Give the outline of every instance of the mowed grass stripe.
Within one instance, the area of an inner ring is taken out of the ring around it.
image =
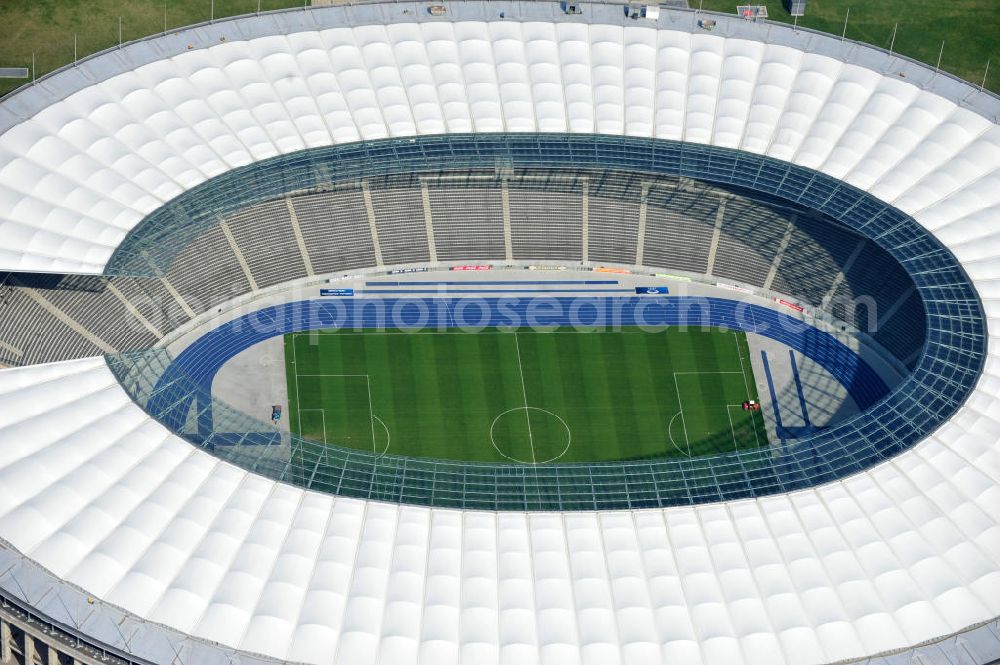
[[[728,441],[732,444],[732,430],[726,409],[730,399],[726,383],[736,379],[741,382],[743,376],[734,374],[726,375],[720,374],[722,365],[719,361],[721,357],[731,356],[731,348],[725,346],[728,335],[716,334],[709,337],[714,348],[714,353],[703,353],[698,366],[702,368],[697,375],[687,375],[693,378],[698,391],[692,396],[707,408],[692,410],[695,416],[700,416],[700,422],[696,427],[698,435],[691,431],[691,424],[688,425],[693,455],[705,454],[706,449],[710,450],[717,447],[711,439],[723,429],[719,444],[727,438],[723,435],[729,433]],[[685,395],[690,403],[691,395]],[[731,361],[725,367],[732,367]]]
[[[449,390],[453,375],[449,370],[451,366],[441,366],[436,351],[436,338],[431,336],[418,335],[407,339],[414,349],[410,359],[414,368],[414,383],[411,389],[415,392],[417,399],[416,410],[412,413],[410,422],[416,425],[413,441],[414,454],[418,456],[438,456],[437,452],[446,448],[447,440],[444,432],[445,422],[451,415],[443,392]],[[455,423],[451,423],[450,429],[454,428]],[[404,429],[403,436],[409,436]]]
[[[760,402],[759,394],[753,373],[749,342],[745,334],[737,334],[737,347],[743,359],[741,365],[746,384],[751,391],[750,399]],[[744,428],[748,430],[746,437],[751,437],[762,445],[766,445],[767,437],[763,413],[758,411],[749,413],[749,427]]]
[[[394,428],[397,408],[396,381],[390,380],[393,375],[390,369],[389,343],[384,337],[374,336],[367,336],[364,341],[367,367],[371,394],[371,414],[376,419],[372,424],[374,439],[373,450],[378,454],[388,453],[388,447],[391,438],[389,434]]]
[[[646,364],[649,368],[649,374],[653,387],[653,394],[657,395],[659,407],[666,421],[664,428],[664,437],[669,441],[668,450],[675,454],[681,454],[681,446],[686,455],[686,442],[682,440],[684,427],[680,427],[676,433],[671,433],[671,425],[678,425],[680,418],[675,419],[680,410],[680,404],[678,400],[675,386],[671,351],[670,334],[665,332],[663,335],[652,335],[645,345]],[[636,362],[642,362],[638,357]]]
[[[576,420],[574,407],[567,391],[567,380],[576,380],[572,368],[562,361],[560,346],[563,336],[541,333],[517,334],[517,340],[521,353],[521,364],[524,374],[527,402],[532,408],[527,411],[531,426],[535,460],[540,462],[557,459],[563,455],[574,427],[571,423]]]
[[[619,450],[618,427],[612,405],[612,395],[609,385],[611,379],[606,372],[607,368],[601,359],[602,347],[599,337],[601,333],[574,335],[572,341],[576,351],[570,360],[575,360],[580,372],[579,384],[585,398],[577,401],[586,411],[589,437],[582,435],[581,445],[589,443],[592,454],[598,455],[612,447],[613,449],[607,458],[617,459]]]
[[[633,414],[643,450],[662,445],[664,438],[668,437],[667,430],[670,419],[676,411],[675,400],[665,400],[662,395],[670,393],[659,390],[654,379],[654,374],[661,372],[662,362],[650,363],[650,349],[659,342],[662,346],[665,335],[637,335],[624,338],[623,360],[629,380],[626,385],[630,392],[630,402],[633,406]],[[627,450],[634,456],[636,450]]]
[[[637,403],[631,389],[632,377],[625,362],[625,351],[626,343],[638,343],[644,336],[635,336],[627,341],[626,335],[600,335],[597,340],[600,347],[599,360],[600,369],[611,398],[607,404],[615,426],[615,436],[601,446],[614,451],[618,459],[629,457],[634,447],[641,447],[643,439],[642,432],[651,420],[649,409],[656,396],[650,394],[644,395],[641,404]]]
[[[413,365],[411,361],[412,346],[395,344],[385,336],[376,336],[384,345],[383,357],[385,363],[375,371],[373,389],[380,397],[376,399],[375,404],[389,431],[399,437],[405,436],[404,424],[409,425],[408,417],[413,398],[412,391],[415,384]],[[397,448],[404,449],[409,445],[397,440]],[[388,400],[380,398],[386,393],[392,396]],[[395,453],[391,442],[389,453]]]
[[[570,408],[579,393],[577,379],[574,374],[563,370],[566,365],[561,356],[555,352],[561,344],[560,337],[552,335],[536,335],[527,337],[537,339],[541,344],[535,349],[538,366],[544,371],[542,383],[544,399],[541,405],[560,416],[564,421],[551,423],[556,429],[554,439],[560,459],[569,452],[574,444],[573,431],[580,431],[582,426],[575,425],[580,419],[577,409]],[[582,455],[594,455],[592,451],[585,447],[578,452]],[[587,447],[587,441],[583,440],[582,445]]]
[[[390,454],[491,462],[549,460],[563,452],[567,425],[572,433],[572,445],[559,462],[576,462],[686,455],[680,419],[671,430],[681,450],[671,444],[668,429],[679,408],[677,389],[682,390],[685,415],[695,454],[711,454],[733,450],[733,428],[742,447],[755,445],[756,422],[751,415],[735,412],[731,429],[726,405],[757,397],[755,387],[748,397],[739,358],[749,351],[743,336],[728,332],[670,328],[656,333],[627,328],[619,332],[556,332],[487,330],[480,334],[357,332],[294,336],[285,342],[292,430],[312,435],[322,426],[298,421],[297,409],[324,409],[329,434],[332,420],[337,444],[380,453],[385,441],[384,429],[376,420],[374,445],[368,403],[368,381],[371,387],[371,412],[385,422],[392,435]],[[302,376],[311,374],[360,374],[360,378]],[[490,441],[490,424],[503,412],[492,433],[503,454]],[[296,357],[300,396],[294,393]],[[675,372],[687,373],[675,383]]]
[[[495,444],[502,452],[494,452],[525,463],[536,461],[534,450],[534,430],[529,431],[529,415],[524,409],[527,383],[522,383],[523,360],[519,363],[518,343],[512,333],[495,334],[497,345],[497,356],[496,363],[505,370],[500,378],[500,384],[504,398],[502,408],[498,409],[493,418],[499,417],[493,425],[491,447]]]
[[[495,427],[491,430],[495,419],[506,410],[521,404],[520,380],[517,370],[513,347],[508,345],[505,336],[496,334],[476,335],[481,352],[479,361],[484,371],[480,389],[486,394],[486,410],[480,424],[481,438],[467,442],[468,447],[481,449],[485,458],[500,461],[507,460],[494,447],[491,436],[499,442],[505,438],[521,447],[507,450],[508,455],[525,455],[517,459],[531,460],[526,427],[515,412],[513,419],[504,417],[496,421]]]
[[[458,367],[458,410],[453,416],[456,422],[461,423],[461,442],[480,442],[489,437],[489,422],[497,413],[491,401],[487,386],[493,385],[498,379],[497,374],[500,369],[494,359],[496,355],[495,340],[488,339],[489,335],[472,335],[467,341],[463,339],[455,356],[446,360]],[[448,352],[445,346],[441,351]],[[442,338],[443,343],[449,341]]]

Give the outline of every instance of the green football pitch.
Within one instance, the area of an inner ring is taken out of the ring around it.
[[[657,456],[696,456],[767,445],[762,414],[742,411],[742,401],[758,399],[745,334],[733,331],[668,328],[653,332],[629,327],[618,331],[535,330],[433,331],[323,331],[285,335],[290,428],[305,438],[380,454],[476,461],[540,464],[636,459]]]

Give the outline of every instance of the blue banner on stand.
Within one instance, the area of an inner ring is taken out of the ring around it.
[[[332,289],[324,289],[320,288],[320,296],[354,296],[354,288]]]
[[[668,294],[669,292],[668,287],[664,286],[645,286],[641,287],[635,287],[635,294]]]

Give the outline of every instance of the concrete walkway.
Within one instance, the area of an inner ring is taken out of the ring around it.
[[[272,405],[280,405],[283,413],[277,427],[283,431],[289,431],[289,410],[284,354],[284,336],[278,336],[259,343],[237,355],[224,365],[216,375],[212,388],[213,397],[254,418],[266,423],[270,421]]]

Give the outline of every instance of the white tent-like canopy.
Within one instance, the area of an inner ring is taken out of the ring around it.
[[[664,138],[734,148],[789,161],[840,178],[901,209],[944,238],[945,225],[984,251],[981,229],[1000,205],[1000,130],[991,119],[901,77],[786,46],[630,22],[624,25],[561,21],[414,21],[316,29],[240,41],[236,30],[215,27],[226,41],[157,59],[83,88],[10,125],[0,136],[0,270],[100,272],[123,237],[148,214],[185,191],[237,166],[303,149],[364,140],[457,132],[575,132]],[[39,85],[55,86],[58,77]]]
[[[566,17],[545,3],[499,19],[490,4],[455,4],[445,18],[431,18],[422,4],[335,8],[222,23],[125,48],[48,79],[0,106],[0,269],[99,273],[130,229],[177,195],[237,166],[306,148],[379,138],[462,132],[578,132],[656,137],[735,148],[802,165],[844,180],[911,215],[955,253],[979,291],[989,321],[989,357],[978,386],[956,416],[916,447],[860,475],[794,494],[713,505],[599,513],[488,513],[394,505],[323,495],[282,485],[221,462],[171,434],[134,404],[100,358],[0,371],[0,542],[0,586],[29,596],[44,613],[138,656],[168,662],[183,648],[182,662],[226,662],[235,650],[274,659],[320,664],[579,663],[828,663],[899,650],[974,627],[1000,616],[1000,228],[1000,103],[924,68],[832,39],[740,25],[701,32],[687,12],[662,11],[659,22],[624,20],[620,7],[587,6],[583,17]]]

